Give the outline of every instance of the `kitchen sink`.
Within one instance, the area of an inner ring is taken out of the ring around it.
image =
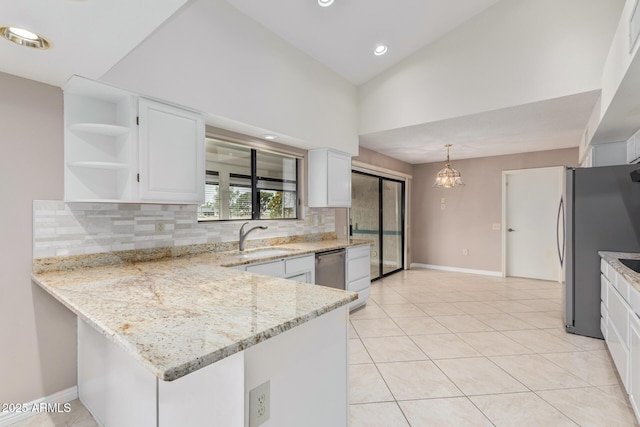
[[[235,258],[250,259],[266,257],[289,254],[294,250],[288,249],[266,248],[268,249],[259,249],[245,252],[234,255]]]
[[[619,259],[620,262],[627,267],[636,272],[640,273],[640,259]]]

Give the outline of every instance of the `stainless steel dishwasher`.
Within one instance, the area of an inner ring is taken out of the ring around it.
[[[345,250],[342,249],[335,250],[316,253],[315,258],[315,280],[316,284],[345,290]]]

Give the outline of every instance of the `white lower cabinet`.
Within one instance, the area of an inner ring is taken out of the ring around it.
[[[619,273],[610,265],[602,263],[601,268],[602,273],[601,282],[601,326],[606,343],[619,375],[632,405],[637,418],[640,419],[640,320],[632,307],[632,303],[635,299],[640,297],[640,293]]]
[[[370,276],[370,244],[366,244],[346,248],[346,290],[358,292],[358,299],[349,304],[350,309],[354,309],[365,304],[370,296],[370,287],[371,283]]]
[[[201,427],[210,426],[249,427],[249,400],[251,390],[267,381],[270,381],[270,417],[261,427],[347,427],[348,423],[348,316],[346,306],[337,309],[173,381],[167,382],[160,380],[140,362],[82,320],[78,318],[78,386],[79,398],[102,427],[171,427],[178,426]]]
[[[640,320],[636,314],[632,312],[630,315],[630,370],[629,374],[630,396],[630,401],[637,418],[640,419]]]
[[[258,274],[275,277],[284,277],[285,273],[285,269],[284,260],[277,260],[275,261],[270,261],[262,263],[252,264],[246,266],[246,271],[251,273]]]
[[[311,254],[296,257],[292,257],[240,266],[233,268],[244,270],[251,273],[283,278],[312,284],[315,283],[315,254]]]
[[[601,268],[602,272],[601,277],[601,301],[600,306],[601,320],[600,318],[601,331],[605,340],[607,339],[608,329],[608,321],[609,316],[607,306],[608,308],[608,288],[611,286],[607,278],[607,264],[603,265],[601,264]]]
[[[244,379],[245,395],[245,414],[249,414],[249,392],[266,381],[270,381],[270,419],[259,427],[348,427],[348,335],[346,326],[348,322],[347,308],[344,306],[312,320],[245,350],[245,375]],[[227,424],[208,423],[207,426],[227,427]],[[251,427],[247,421],[244,427]],[[183,422],[180,426],[190,426]]]
[[[213,425],[240,427],[244,426],[244,352],[237,353],[188,375],[171,382],[160,381],[139,362],[82,320],[78,318],[78,388],[79,398],[91,413],[103,426],[168,427],[180,425],[198,426]]]
[[[78,395],[83,404],[103,426],[157,426],[156,399],[157,378],[137,361],[78,317]]]
[[[201,369],[171,382],[157,380],[158,386],[157,394],[158,404],[158,427],[189,426],[201,426],[216,425],[234,427],[242,427],[244,423],[244,390],[245,352],[239,352]]]
[[[628,340],[628,312],[623,299],[613,286],[609,283],[608,296],[608,304],[605,308],[607,317],[607,329],[606,342],[617,370],[625,388],[628,392],[629,351]]]
[[[349,309],[354,309],[364,305],[371,295],[370,290],[370,244],[346,247],[345,268],[345,289],[358,293],[358,299],[349,304]],[[309,283],[315,283],[315,253],[303,256],[291,257],[239,266],[233,268],[253,273],[282,278]]]

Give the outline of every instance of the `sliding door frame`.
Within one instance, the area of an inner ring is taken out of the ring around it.
[[[381,174],[373,171],[352,167],[352,173],[369,176],[378,179],[378,222],[379,220],[378,229],[379,249],[378,263],[379,265],[379,276],[371,279],[374,281],[406,269],[406,187],[407,189],[406,180],[399,177],[392,177],[386,174]],[[400,255],[400,266],[392,271],[384,273],[384,222],[383,191],[384,180],[392,182],[399,183],[400,185],[401,196],[399,217],[400,221],[400,231],[401,235],[400,242],[401,246]]]

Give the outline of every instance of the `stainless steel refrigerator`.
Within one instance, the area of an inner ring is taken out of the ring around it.
[[[639,168],[639,164],[615,166],[587,168],[567,168],[564,193],[559,212],[559,249],[564,217],[565,255],[559,250],[560,259],[564,264],[565,325],[568,332],[591,337],[603,338],[600,328],[600,259],[597,251],[640,252],[640,183],[632,182],[630,172]]]

